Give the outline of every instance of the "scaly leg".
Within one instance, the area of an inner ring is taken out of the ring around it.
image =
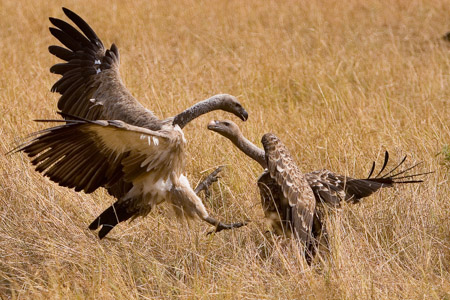
[[[210,195],[209,187],[221,177],[217,175],[222,171],[223,167],[224,166],[219,166],[219,167],[207,176],[203,181],[198,184],[194,191],[195,191],[196,194],[198,194],[202,191],[206,192],[205,193],[205,197],[209,199]]]
[[[211,173],[201,182],[197,186],[194,191],[197,194],[201,192],[201,191],[205,191],[205,196],[209,198],[210,194],[209,187],[221,177],[217,175],[222,171],[223,167],[224,166],[220,166]],[[219,232],[223,230],[227,230],[241,227],[247,225],[249,221],[227,224],[219,221],[209,216],[202,219],[217,228],[209,232],[208,231],[208,235],[212,233]]]
[[[227,230],[237,228],[244,226],[248,224],[248,221],[241,222],[228,224],[224,223],[221,222],[209,216],[205,218],[204,219],[204,220],[212,225],[216,226],[216,229],[211,231],[206,234],[208,235],[214,233],[219,232],[223,230]]]

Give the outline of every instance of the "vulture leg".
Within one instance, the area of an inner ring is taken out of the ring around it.
[[[221,177],[217,174],[222,171],[223,167],[224,166],[220,166],[207,176],[194,190],[196,194],[197,194],[203,190],[205,191],[205,197],[209,197],[210,193],[209,191],[209,187],[212,183],[217,181]],[[248,221],[233,223],[229,224],[223,223],[209,216],[202,219],[212,225],[216,226],[216,229],[211,231],[207,233],[208,235],[214,233],[219,232],[223,230],[227,230],[241,227],[247,225]]]
[[[122,222],[126,221],[134,216],[139,212],[135,211],[131,211],[127,210],[128,203],[119,203],[118,201],[107,209],[92,222],[89,227],[90,230],[95,230],[102,226],[102,227],[98,234],[100,239],[104,238],[116,225]],[[222,170],[223,166],[220,166],[215,170],[211,173],[199,184],[195,190],[196,195],[203,190],[204,190],[207,195],[209,186],[220,178],[217,174]],[[217,222],[219,227],[221,223]],[[212,224],[216,226],[216,223]]]
[[[102,213],[90,224],[89,229],[91,230],[95,230],[102,226],[98,234],[99,238],[102,239],[118,224],[129,219],[139,212],[135,211],[130,211],[127,209],[128,203],[124,202],[120,203],[117,201]]]
[[[244,226],[248,224],[248,221],[233,223],[229,224],[223,223],[209,216],[203,219],[203,220],[207,222],[212,225],[216,226],[216,229],[211,231],[206,234],[208,235],[214,233],[219,232],[223,230],[227,230],[237,228]]]
[[[212,183],[216,182],[220,176],[217,175],[221,172],[224,166],[220,166],[207,176],[194,190],[196,194],[197,194],[203,190],[205,191],[205,196],[208,197],[210,196],[209,187]],[[208,216],[202,219],[210,224],[215,226],[217,228],[207,233],[209,234],[219,232],[223,230],[227,230],[241,227],[247,225],[248,221],[233,223],[229,224],[223,223],[213,218],[213,217]]]
[[[217,180],[221,177],[217,175],[222,171],[223,167],[224,166],[219,166],[219,167],[207,176],[203,181],[198,184],[194,191],[197,195],[202,191],[206,192],[205,193],[205,197],[208,198],[210,197],[210,193],[209,188],[212,183],[217,182]]]

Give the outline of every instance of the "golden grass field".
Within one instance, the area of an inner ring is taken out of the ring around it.
[[[89,2],[0,0],[0,298],[5,299],[427,299],[450,299],[450,152],[444,148],[450,143],[450,44],[439,38],[450,29],[448,1],[356,1],[133,1]],[[66,19],[61,10],[62,5],[72,9],[88,22],[107,46],[114,42],[121,52],[121,75],[133,95],[160,117],[171,116],[198,101],[218,93],[234,94],[249,112],[249,120],[245,123],[223,112],[216,112],[200,117],[184,129],[188,144],[188,176],[194,186],[217,165],[227,165],[206,206],[212,215],[226,221],[252,220],[246,228],[206,236],[211,227],[200,221],[188,222],[176,220],[167,205],[161,205],[146,218],[118,225],[106,239],[100,241],[86,226],[115,200],[102,190],[89,195],[60,187],[33,170],[24,154],[3,155],[30,133],[51,125],[32,122],[40,118],[54,118],[58,96],[48,90],[59,77],[47,71],[58,59],[48,53],[47,46],[57,43],[48,31],[50,16]],[[262,170],[229,142],[205,128],[210,119],[229,118],[238,123],[247,137],[259,145],[263,133],[274,132],[285,142],[303,171],[326,168],[345,175],[366,177],[374,159],[381,165],[384,151],[389,149],[393,164],[407,154],[409,164],[424,161],[417,171],[433,171],[422,184],[406,185],[380,191],[356,205],[346,205],[329,216],[327,224],[331,237],[331,252],[317,259],[309,268],[293,243],[268,238],[255,180]]]

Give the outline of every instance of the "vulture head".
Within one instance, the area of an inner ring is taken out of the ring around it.
[[[242,121],[246,121],[248,118],[248,114],[247,112],[240,103],[234,96],[227,94],[220,94],[215,96],[214,96],[219,105],[220,109],[231,113],[235,115],[241,119]]]
[[[212,131],[216,132],[229,139],[233,141],[234,140],[241,135],[241,133],[239,127],[233,122],[229,120],[211,120],[207,126],[208,129]]]

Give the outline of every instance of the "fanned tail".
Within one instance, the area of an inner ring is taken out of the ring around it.
[[[426,172],[411,174],[406,173],[412,170],[422,163],[415,164],[400,171],[395,172],[405,163],[407,156],[404,157],[395,167],[383,174],[389,161],[389,154],[386,150],[384,161],[382,167],[375,177],[371,177],[376,167],[375,162],[373,162],[371,169],[367,178],[363,179],[349,179],[346,183],[345,189],[348,201],[358,202],[362,198],[369,196],[381,188],[391,187],[395,184],[399,184],[418,183],[423,182],[423,179],[417,177],[429,174],[434,172]]]
[[[406,160],[407,156],[405,155],[401,161],[393,168],[389,171],[383,175],[382,174],[386,167],[388,163],[389,159],[389,154],[387,150],[385,153],[385,158],[382,167],[378,173],[375,177],[371,178],[375,168],[375,162],[373,162],[371,170],[368,176],[365,180],[373,182],[392,186],[393,184],[408,183],[418,183],[423,182],[423,179],[415,179],[419,176],[427,175],[428,174],[433,173],[432,171],[413,174],[405,174],[409,171],[415,168],[423,162],[420,162],[409,167],[399,172],[394,173],[397,169],[403,165]],[[403,174],[405,176],[399,176]]]

